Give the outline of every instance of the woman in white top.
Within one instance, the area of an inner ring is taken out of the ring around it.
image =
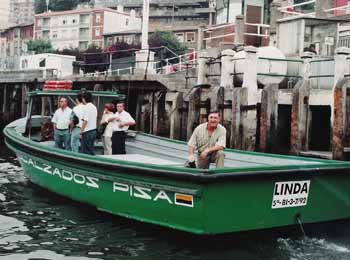
[[[112,153],[112,141],[113,127],[114,121],[108,122],[108,119],[112,118],[114,115],[114,105],[110,103],[106,103],[108,104],[105,104],[105,109],[100,123],[101,125],[106,124],[107,124],[104,132],[102,136],[102,141],[104,149],[104,154],[107,155],[111,155]]]

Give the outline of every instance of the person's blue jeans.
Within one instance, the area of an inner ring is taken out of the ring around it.
[[[94,145],[96,137],[96,129],[82,133],[81,144],[81,152],[86,154],[95,155],[94,149]]]
[[[80,144],[80,127],[77,127],[73,128],[73,129],[71,133],[71,148],[73,152],[79,152]]]
[[[71,150],[70,138],[70,134],[68,129],[63,130],[55,129],[54,131],[54,135],[55,147],[68,150]]]

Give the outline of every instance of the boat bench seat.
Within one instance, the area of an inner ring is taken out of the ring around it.
[[[116,155],[99,155],[99,156],[107,158],[114,159],[122,161],[126,161],[138,163],[142,163],[158,165],[169,166],[183,166],[183,164],[181,163],[155,157],[139,154],[120,154]]]

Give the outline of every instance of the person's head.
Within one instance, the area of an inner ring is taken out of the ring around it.
[[[84,104],[92,102],[92,94],[88,92],[83,92],[82,95],[82,100]]]
[[[83,103],[82,96],[81,92],[80,94],[79,92],[78,94],[75,99],[76,99],[77,104],[82,103]]]
[[[59,106],[61,109],[65,109],[68,105],[68,101],[66,97],[61,97],[59,100]]]
[[[110,112],[114,112],[114,104],[110,103],[106,103],[105,106],[105,110],[109,111]]]
[[[216,128],[218,125],[220,121],[220,115],[219,111],[211,111],[208,115],[208,126],[211,128]]]
[[[119,112],[119,113],[123,111],[125,108],[125,103],[123,102],[118,102],[116,106],[117,112]]]

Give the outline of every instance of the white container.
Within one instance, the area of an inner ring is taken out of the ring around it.
[[[50,53],[46,53],[44,54],[40,54],[24,56],[21,56],[20,61],[20,69],[25,70],[42,69],[44,70],[49,69],[53,69],[57,70],[57,75],[59,78],[62,77],[69,76],[73,74],[73,63],[76,59],[75,56],[63,55],[54,54]]]
[[[282,61],[287,58],[284,55],[280,50],[275,47],[271,46],[263,47],[257,48],[258,50],[257,55],[258,59],[257,70],[258,76],[257,77],[258,83],[265,85],[270,84],[278,84],[282,82],[285,77],[287,73],[287,61]],[[245,60],[243,59],[241,60],[236,60],[235,71],[238,75],[239,80],[243,81],[243,74],[245,66]],[[235,54],[234,59],[246,58],[246,51],[240,51]],[[260,74],[271,74],[271,76],[265,75],[258,75]],[[274,75],[283,75],[281,76],[272,76]],[[279,60],[273,60],[277,58]]]

